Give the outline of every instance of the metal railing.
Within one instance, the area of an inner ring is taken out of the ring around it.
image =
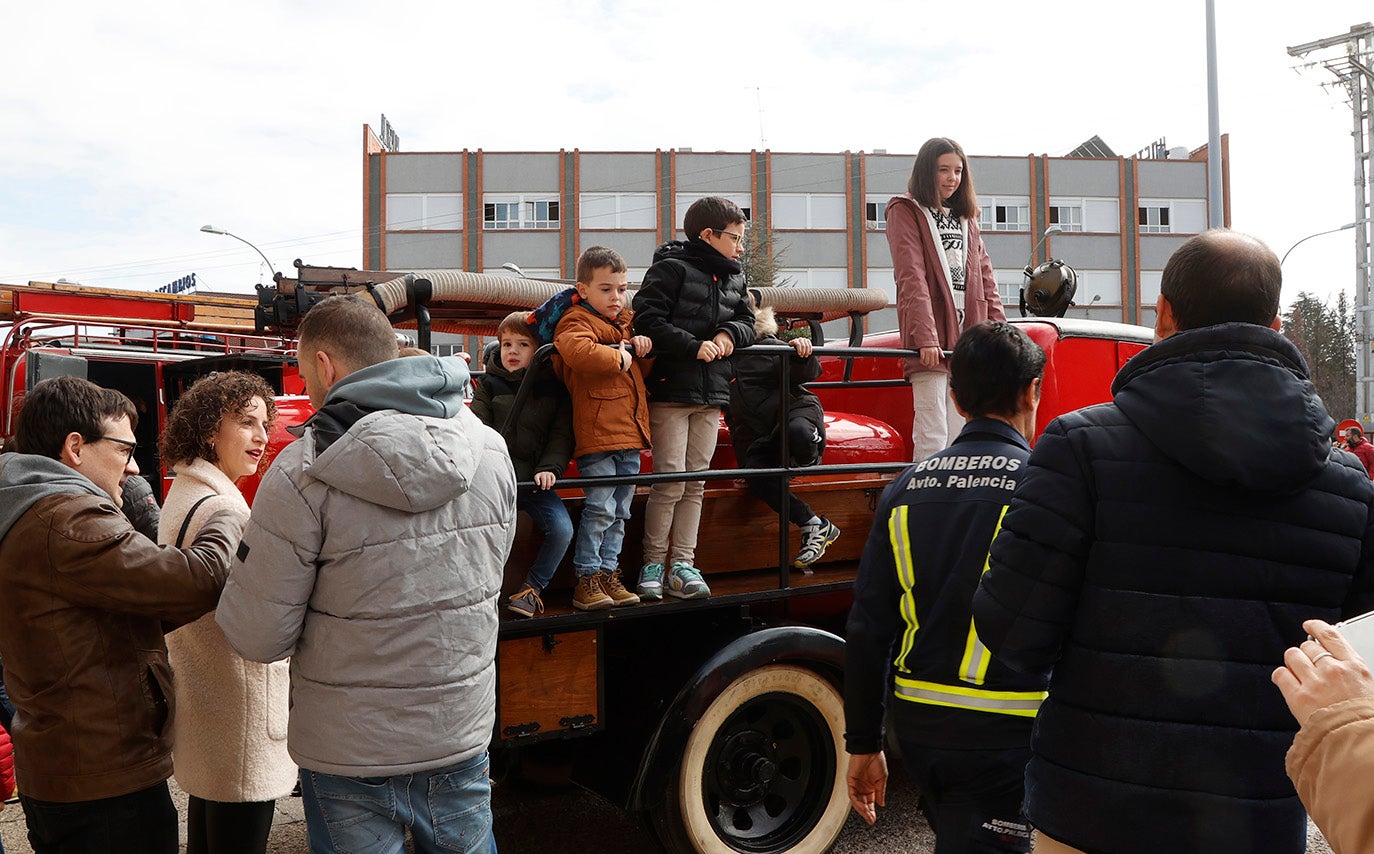
[[[752,345],[747,351],[780,357],[779,458],[783,465],[767,468],[706,469],[687,472],[655,472],[621,476],[559,478],[552,490],[624,485],[647,486],[662,483],[777,478],[779,500],[777,513],[779,524],[778,551],[778,587],[783,590],[791,587],[790,538],[788,508],[792,480],[801,476],[896,473],[912,465],[911,461],[812,465],[803,467],[786,465],[790,459],[787,430],[791,361],[796,352],[790,345]],[[537,348],[518,388],[506,421],[498,430],[503,436],[518,420],[518,416],[533,391],[535,374],[557,353],[552,343]],[[857,356],[888,358],[916,357],[917,352],[898,348],[868,348],[852,346],[818,346],[812,351],[815,356],[835,356],[846,360],[844,375],[851,375],[852,359]],[[907,386],[905,378],[885,380],[851,381],[814,381],[803,384],[806,389],[845,388],[875,388]],[[537,488],[533,481],[522,481],[516,486],[523,493]],[[485,371],[473,371],[474,379]]]

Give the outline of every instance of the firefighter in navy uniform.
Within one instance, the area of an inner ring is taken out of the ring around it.
[[[968,422],[951,447],[904,470],[884,492],[860,563],[847,630],[845,704],[849,794],[855,810],[871,825],[885,797],[884,712],[889,691],[896,698],[892,718],[905,766],[921,792],[921,807],[936,834],[936,852],[1025,852],[1031,849],[1030,829],[1020,811],[1032,723],[1046,690],[1045,678],[1018,673],[992,659],[973,629],[971,603],[1000,522],[1028,458],[1046,357],[1040,347],[1009,323],[989,321],[973,326],[959,339],[951,359],[951,393]]]

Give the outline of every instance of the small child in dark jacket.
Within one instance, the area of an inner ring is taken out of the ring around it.
[[[732,352],[754,342],[753,318],[747,302],[740,261],[746,217],[736,204],[720,197],[706,197],[691,204],[683,220],[688,242],[672,241],[659,247],[634,299],[634,333],[651,338],[656,359],[647,381],[655,473],[694,471],[708,469],[717,444],[721,408],[728,405]],[[655,601],[666,594],[683,599],[708,598],[710,590],[694,562],[705,481],[653,484],[646,504],[643,545],[643,562],[638,587],[639,596]]]
[[[819,378],[822,369],[808,338],[797,338],[785,343],[777,337],[778,327],[771,308],[755,308],[751,294],[750,303],[755,309],[756,345],[789,345],[795,349],[789,374],[789,388],[781,390],[780,356],[747,350],[734,355],[735,382],[731,384],[730,405],[725,414],[738,464],[742,468],[766,468],[782,466],[779,406],[787,406],[787,436],[789,465],[804,466],[819,464],[825,445],[824,411],[818,397],[804,388],[803,383]],[[788,490],[788,519],[802,531],[802,546],[792,565],[804,569],[817,562],[840,535],[840,529]],[[776,478],[758,477],[746,479],[750,492],[778,512],[780,493]]]
[[[541,366],[531,381],[535,384],[516,418],[510,418],[516,395],[539,345],[525,321],[528,312],[518,311],[505,316],[498,329],[498,345],[485,360],[485,373],[478,379],[471,410],[481,421],[501,433],[507,444],[518,482],[535,481],[536,491],[519,493],[517,507],[529,514],[545,537],[521,588],[508,599],[507,610],[529,618],[543,611],[542,595],[573,540],[573,525],[561,498],[552,488],[573,454],[572,408],[569,393],[548,364]]]

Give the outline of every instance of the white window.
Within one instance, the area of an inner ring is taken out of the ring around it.
[[[981,207],[979,222],[980,229],[984,231],[1029,231],[1029,199],[1025,197],[993,197],[980,199]]]
[[[782,230],[841,230],[845,228],[845,198],[843,194],[773,194],[771,198],[772,204],[772,227]]]
[[[1172,233],[1172,212],[1169,202],[1148,202],[1142,200],[1138,208],[1138,224],[1140,233]]]
[[[1195,234],[1206,229],[1205,201],[1193,199],[1140,199],[1137,220],[1140,233]]]
[[[882,231],[886,229],[885,211],[889,198],[869,195],[865,203],[865,222],[867,230],[873,230]]]
[[[463,194],[386,194],[386,226],[388,230],[461,230],[463,226]]]
[[[1061,200],[1052,200],[1049,210],[1049,225],[1060,225],[1062,232],[1084,232],[1083,217],[1083,208],[1080,201],[1076,203],[1065,203]]]
[[[489,230],[522,229],[557,229],[560,224],[560,203],[557,195],[512,195],[486,194],[483,200],[483,228]]]
[[[846,268],[811,268],[797,269],[779,269],[775,282],[779,286],[805,287],[844,288],[848,287],[847,272]]]
[[[896,299],[895,269],[891,268],[868,268],[867,273],[867,287],[883,291],[887,295],[888,305],[895,305]]]
[[[1115,307],[1121,305],[1121,275],[1119,271],[1109,270],[1077,270],[1077,290],[1073,301],[1077,307],[1111,306]]]
[[[1113,198],[1085,198],[1083,202],[1084,218],[1084,231],[1094,233],[1120,233],[1120,212],[1118,200]]]
[[[1119,233],[1119,209],[1117,200],[1110,198],[1090,198],[1050,197],[1049,202],[1049,225],[1059,224],[1065,232]]]
[[[1141,308],[1153,307],[1157,302],[1161,291],[1162,271],[1148,271],[1142,270],[1140,273],[1139,288],[1140,304]]]
[[[1009,309],[1019,305],[1020,293],[1025,277],[1022,270],[994,270],[994,278],[997,284],[998,293],[1003,305]],[[1012,317],[1020,313],[1009,310],[1005,313]]]
[[[752,219],[751,200],[749,194],[740,194],[701,192],[697,193],[680,193],[675,196],[675,221],[680,227],[685,229],[684,218],[687,210],[696,200],[710,196],[719,196],[733,202],[740,207],[747,222]]]
[[[656,196],[651,193],[630,193],[610,194],[584,193],[579,196],[579,228],[587,230],[612,229],[653,229],[656,224]]]

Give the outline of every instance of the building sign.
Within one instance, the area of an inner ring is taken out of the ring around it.
[[[177,294],[194,291],[196,288],[196,274],[193,273],[155,289],[157,293]]]
[[[381,114],[379,137],[381,143],[385,150],[389,152],[394,152],[399,151],[399,138],[394,129],[384,114]]]

